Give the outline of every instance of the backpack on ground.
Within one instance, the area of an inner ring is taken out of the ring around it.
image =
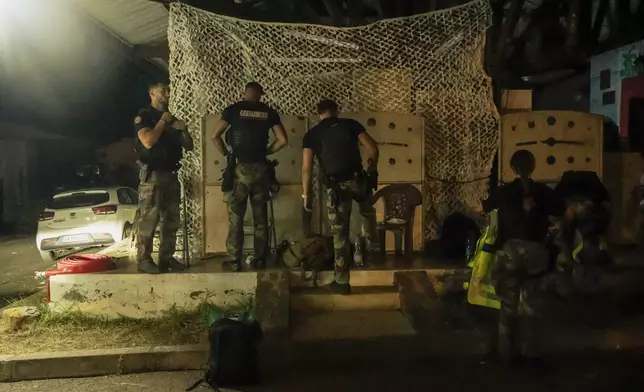
[[[333,241],[331,237],[327,237],[320,235],[315,235],[303,239],[292,244],[284,251],[283,260],[286,265],[291,268],[299,268],[305,271],[319,271],[328,268],[332,268],[334,256],[333,245]]]
[[[259,382],[259,370],[258,345],[263,335],[261,327],[257,321],[245,322],[234,318],[224,317],[211,324],[209,334],[210,349],[208,367],[203,378],[185,390],[189,392],[205,382],[216,391],[221,387],[233,387],[253,385]]]

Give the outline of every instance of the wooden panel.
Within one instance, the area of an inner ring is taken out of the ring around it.
[[[229,227],[228,220],[227,206],[223,199],[223,195],[221,191],[221,186],[215,185],[205,185],[204,216],[204,241],[205,253],[215,253],[226,252],[226,246],[225,244]]]
[[[289,146],[275,154],[268,157],[270,160],[276,159],[279,163],[276,169],[278,181],[284,185],[299,185],[301,187],[302,148],[303,137],[307,130],[308,119],[304,117],[292,116],[281,116],[283,124],[289,139]],[[271,131],[271,137],[270,142],[274,141],[274,136]],[[301,190],[297,194],[300,201],[301,199]]]
[[[354,119],[362,124],[377,143],[380,151],[379,174],[379,180],[384,183],[421,183],[423,178],[423,142],[423,122],[421,117],[409,114],[389,113],[342,113],[341,117]],[[363,161],[366,168],[367,155],[361,148]],[[311,116],[310,123],[315,125],[319,120]]]
[[[226,252],[226,241],[229,225],[228,220],[227,205],[224,201],[220,185],[207,185],[205,195],[204,227],[205,239],[205,253],[221,253]],[[274,208],[275,222],[278,242],[287,239],[296,239],[302,234],[302,218],[301,211],[302,207],[301,190],[301,184],[291,186],[282,186],[278,194],[273,200]],[[252,212],[249,204],[245,217],[245,226],[252,226]],[[252,236],[246,236],[244,248],[252,249]]]
[[[423,174],[423,139],[422,118],[412,115],[388,113],[359,113],[345,115],[361,122],[373,137],[380,143],[380,153],[381,161],[379,169],[382,186],[389,183],[414,183],[419,189]],[[301,141],[309,119],[292,116],[283,116],[282,120],[289,137],[290,147],[274,155],[281,162],[277,168],[278,178],[283,185],[274,203],[276,225],[278,241],[298,238],[302,233],[301,202]],[[205,120],[204,173],[205,180],[204,235],[205,253],[220,253],[226,251],[225,243],[228,230],[227,206],[223,201],[219,178],[226,162],[216,151],[210,140],[210,133],[219,116],[210,116]],[[422,246],[422,207],[418,207],[414,224],[414,250],[420,250]],[[356,204],[352,216],[352,233],[359,233],[361,221]],[[250,207],[249,205],[246,216],[246,225],[252,225]],[[389,233],[388,250],[394,250],[393,235]],[[378,217],[382,219],[382,202],[376,204]],[[328,233],[326,222],[326,209],[322,208],[325,224],[325,232]],[[245,247],[252,247],[250,236],[246,240]],[[390,158],[396,161],[392,164],[388,163]],[[366,164],[366,154],[362,154]],[[374,124],[369,119],[376,120]]]
[[[504,90],[502,93],[501,106],[504,111],[527,110],[532,110],[532,90]]]
[[[220,120],[220,115],[214,115],[208,116],[203,120],[203,133],[202,137],[203,145],[203,176],[205,185],[221,185],[220,177],[226,164],[226,160],[215,148],[211,140],[212,132],[216,123]]]
[[[499,167],[501,181],[506,182],[512,181],[516,177],[510,167],[510,159],[514,152],[524,149],[533,153],[536,160],[536,167],[533,177],[536,181],[551,182],[557,182],[565,171],[572,170],[582,170],[595,171],[601,178],[602,168],[603,116],[598,115],[567,111],[535,111],[531,112],[506,114],[502,118],[500,155],[501,159]],[[565,143],[558,143],[552,146],[546,143],[549,138]]]
[[[302,138],[307,129],[307,119],[304,117],[292,116],[281,116],[282,122],[289,138],[289,146],[268,158],[272,159],[276,159],[280,162],[277,168],[277,176],[280,183],[285,185],[301,183],[301,176]],[[226,161],[216,150],[211,140],[212,129],[221,116],[213,115],[206,118],[203,132],[204,132],[204,175],[206,185],[220,185],[221,174],[226,165]],[[273,132],[270,132],[270,141],[274,140]]]
[[[633,244],[637,242],[638,234],[638,223],[639,215],[638,208],[639,202],[634,192],[634,188],[639,184],[640,176],[642,172],[642,157],[637,153],[606,153],[604,157],[604,178],[603,182],[609,192],[611,198],[612,214],[611,224],[608,235],[609,241],[613,244]]]

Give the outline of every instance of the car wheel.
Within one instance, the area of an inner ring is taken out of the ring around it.
[[[121,238],[122,241],[130,238],[132,234],[132,229],[133,225],[128,222],[126,222],[123,229],[122,240]]]
[[[43,261],[48,263],[52,263],[56,261],[56,258],[54,252],[50,251],[40,251],[40,254]]]

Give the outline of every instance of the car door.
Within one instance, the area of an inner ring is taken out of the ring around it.
[[[127,188],[126,191],[128,193],[133,204],[133,210],[129,218],[130,219],[129,221],[134,223],[136,212],[138,210],[139,198],[139,193],[134,190],[130,188]]]
[[[117,195],[119,203],[119,211],[121,212],[119,215],[119,220],[124,223],[127,222],[133,223],[133,219],[130,218],[134,216],[136,209],[135,204],[131,198],[131,196],[126,188],[119,188],[117,191]]]

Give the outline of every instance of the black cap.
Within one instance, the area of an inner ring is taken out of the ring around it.
[[[247,82],[245,89],[247,89],[251,88],[257,90],[262,94],[264,94],[264,90],[262,86],[257,82],[252,81],[248,83]]]

